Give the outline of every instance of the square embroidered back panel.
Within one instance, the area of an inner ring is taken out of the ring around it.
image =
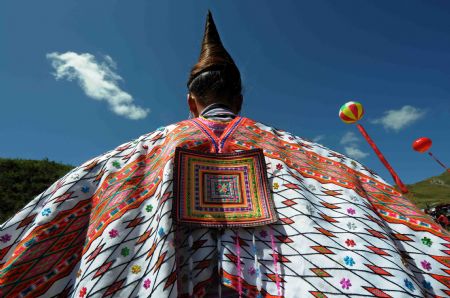
[[[181,148],[177,148],[175,156],[175,171],[174,175],[175,195],[175,217],[178,223],[210,227],[244,227],[265,225],[276,221],[275,213],[269,189],[264,156],[262,150],[258,149],[234,153],[203,153]]]
[[[269,187],[264,156],[262,149],[256,149],[230,153],[206,153],[178,147],[175,152],[174,171],[174,187],[175,201],[173,210],[176,223],[197,226],[222,228],[229,227],[248,227],[265,225],[277,221]],[[203,124],[198,119],[195,123],[201,127],[203,132],[210,136],[213,147],[219,152],[226,139],[232,133],[233,123],[222,133],[223,138],[218,138]]]

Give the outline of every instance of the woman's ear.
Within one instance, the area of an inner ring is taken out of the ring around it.
[[[195,100],[189,92],[187,95],[187,101],[189,108],[189,110],[193,113],[195,117],[198,117],[198,111],[197,106]]]

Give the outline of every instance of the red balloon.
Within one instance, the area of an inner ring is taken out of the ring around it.
[[[427,151],[431,148],[432,143],[431,139],[424,137],[422,137],[415,140],[412,145],[413,149],[418,152],[423,153]]]

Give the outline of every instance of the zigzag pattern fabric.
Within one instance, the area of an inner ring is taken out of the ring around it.
[[[244,297],[450,297],[450,235],[376,174],[356,161],[322,146],[244,117],[224,144],[229,152],[261,148],[264,153],[271,190],[278,221],[267,226],[217,230],[206,228],[177,227],[172,218],[173,186],[173,159],[176,146],[209,153],[212,142],[193,121],[188,120],[164,127],[122,145],[77,167],[35,198],[19,212],[0,226],[0,297],[206,297],[216,276],[220,276],[222,286]]]

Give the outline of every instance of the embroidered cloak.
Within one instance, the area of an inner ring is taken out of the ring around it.
[[[173,159],[176,146],[201,151],[211,151],[212,138],[190,119],[164,127],[124,144],[77,167],[35,198],[19,212],[0,226],[0,297],[157,297],[204,296],[217,268],[222,278],[222,285],[242,292],[244,297],[450,297],[450,235],[379,176],[358,162],[322,146],[247,118],[241,118],[222,140],[227,152],[263,148],[273,201],[278,218],[276,223],[261,227],[217,230],[205,228],[175,227],[172,215],[173,189]]]

